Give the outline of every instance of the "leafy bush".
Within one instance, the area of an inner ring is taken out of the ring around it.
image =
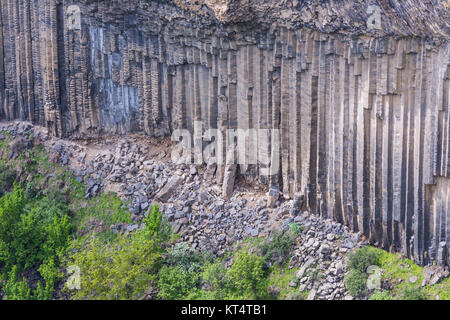
[[[31,290],[26,280],[22,279],[21,281],[18,280],[17,269],[15,265],[9,273],[8,280],[4,288],[4,292],[5,294],[3,300],[31,300],[32,296],[31,294]]]
[[[359,297],[365,294],[366,292],[366,284],[368,276],[364,273],[360,271],[357,269],[353,269],[345,276],[344,283],[345,285],[350,294],[354,297]]]
[[[427,300],[428,298],[427,294],[421,289],[417,287],[404,287],[400,295],[402,300]]]
[[[24,194],[27,201],[32,201],[37,197],[40,195],[37,184],[34,180],[33,180],[26,183],[24,189]]]
[[[164,266],[159,273],[159,281],[158,285],[159,291],[158,297],[164,299],[253,299],[258,298],[264,295],[267,284],[267,275],[264,269],[264,259],[255,254],[250,253],[247,248],[243,248],[236,253],[232,266],[227,269],[222,261],[218,260],[211,262],[207,260],[196,260],[192,265],[187,257],[181,257],[187,261],[171,266]],[[176,251],[186,253],[186,246],[179,244]],[[200,273],[195,269],[202,264]]]
[[[369,247],[365,246],[354,251],[349,254],[349,265],[350,269],[358,270],[359,272],[364,273],[366,272],[368,267],[372,265],[376,265],[379,266],[380,264],[379,260],[379,256],[376,251],[373,250]]]
[[[7,194],[0,199],[0,265],[3,274],[8,273],[13,268],[16,263],[15,246],[14,242],[17,238],[16,233],[17,225],[19,222],[25,205],[25,201],[22,190],[17,186],[11,194]]]
[[[66,262],[67,266],[78,266],[81,270],[81,289],[73,292],[72,299],[136,299],[142,296],[147,288],[157,279],[157,272],[161,265],[162,257],[168,241],[173,240],[173,234],[167,221],[163,219],[158,207],[154,206],[151,213],[145,219],[145,228],[134,232],[130,236],[120,235],[111,243],[105,243],[96,238],[89,239],[86,243],[79,241],[74,243],[70,255]]]
[[[69,220],[67,207],[63,204],[44,198],[31,203],[25,199],[24,190],[16,185],[13,192],[0,198],[0,265],[3,276],[9,275],[10,288],[18,288],[10,290],[12,295],[24,285],[10,276],[13,269],[17,274],[30,268],[37,268],[45,282],[45,294],[40,294],[39,298],[48,299],[52,296],[57,275],[57,269],[61,256],[64,254],[70,240],[71,225]]]
[[[23,190],[16,186],[13,192],[4,196],[0,200],[0,264],[3,264],[3,272],[9,272],[14,265],[16,265],[19,273],[23,270],[40,264],[48,259],[56,259],[62,254],[68,243],[71,227],[68,216],[62,206],[49,202],[45,199],[36,203],[33,208],[26,205]]]
[[[77,243],[73,245],[72,250],[74,250],[67,263],[68,266],[78,266],[81,270],[81,289],[73,292],[72,299],[111,299],[115,300],[120,299],[135,299],[139,297],[156,277],[154,275],[157,263],[160,259],[160,254],[152,249],[154,246],[153,240],[145,240],[135,236],[128,238],[120,234],[112,244],[106,244],[97,238],[93,238],[84,243]]]
[[[390,295],[389,291],[385,290],[377,290],[370,296],[369,300],[394,300],[394,298]]]
[[[165,261],[170,265],[175,265],[179,266],[182,270],[189,271],[199,271],[202,266],[206,261],[210,259],[210,256],[205,253],[200,252],[195,250],[192,250],[186,242],[182,242],[174,245],[172,249],[168,253]]]
[[[40,300],[48,300],[52,298],[54,291],[55,284],[56,280],[62,277],[54,260],[49,259],[40,266],[38,270],[42,277],[44,281],[45,285],[44,285],[39,281],[36,289],[34,293],[35,299]]]
[[[209,299],[224,299],[227,295],[226,289],[227,285],[227,278],[226,269],[224,265],[219,261],[217,261],[212,263],[208,263],[203,267],[203,271],[201,275],[201,278],[204,284],[206,285],[210,292]]]
[[[245,299],[256,299],[261,293],[265,291],[265,282],[264,259],[254,254],[250,253],[244,249],[240,249],[237,253],[232,265],[227,271],[226,275],[228,281],[227,285],[230,290],[231,298],[241,297]]]
[[[270,238],[262,243],[260,246],[260,251],[266,262],[273,264],[280,264],[285,261],[291,249],[294,244],[294,233],[290,232],[284,232],[277,230],[275,230]]]
[[[289,230],[292,235],[295,236],[299,235],[302,231],[303,233],[303,227],[300,225],[294,222],[292,222],[288,224]]]
[[[192,292],[196,291],[196,286],[199,279],[198,273],[194,271],[188,271],[178,266],[171,266],[173,267],[163,266],[159,272],[159,281],[158,285],[159,289],[158,297],[162,299],[173,300],[186,299]]]
[[[154,205],[149,213],[144,220],[145,226],[145,232],[142,234],[146,237],[154,240],[157,247],[164,248],[167,242],[176,238],[168,221],[164,218],[157,205]]]
[[[4,164],[0,163],[0,197],[12,187],[16,176],[16,172],[11,168],[8,166]]]

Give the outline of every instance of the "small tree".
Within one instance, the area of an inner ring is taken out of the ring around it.
[[[81,267],[81,289],[73,292],[72,299],[136,299],[142,296],[147,288],[157,279],[157,273],[161,265],[162,257],[168,241],[174,238],[170,226],[155,205],[150,214],[146,216],[144,229],[136,231],[129,236],[119,235],[112,243],[105,243],[97,238],[91,238],[85,243],[75,243],[66,262],[67,266],[74,265]]]
[[[349,265],[350,269],[354,269],[359,271],[363,273],[366,273],[368,267],[372,265],[377,265],[378,267],[380,263],[379,260],[379,255],[373,250],[369,246],[365,246],[349,254]]]
[[[365,294],[366,292],[366,283],[368,276],[364,273],[356,269],[352,269],[346,276],[344,280],[345,285],[350,294],[354,297],[359,297]]]
[[[227,270],[227,277],[231,292],[247,298],[255,298],[264,290],[264,286],[263,282],[265,274],[264,269],[264,259],[243,249],[241,249],[237,254],[230,269]]]

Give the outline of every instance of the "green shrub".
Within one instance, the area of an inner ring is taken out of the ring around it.
[[[63,204],[47,198],[38,199],[33,202],[25,199],[24,190],[16,185],[13,191],[0,198],[0,269],[3,276],[9,274],[10,279],[13,268],[17,274],[30,268],[37,268],[44,280],[45,286],[41,285],[40,289],[45,287],[45,293],[38,294],[38,299],[50,299],[53,294],[54,287],[57,276],[57,268],[70,240],[71,226],[69,219],[67,207]],[[17,283],[17,285],[9,285],[13,288],[11,292],[19,290],[24,284]]]
[[[160,255],[157,251],[153,250],[154,244],[152,240],[146,240],[133,236],[129,238],[120,234],[112,244],[106,244],[97,238],[93,238],[84,243],[75,243],[70,250],[73,250],[68,259],[67,266],[75,266],[80,268],[81,272],[80,280],[81,284],[81,289],[73,292],[72,299],[89,299],[98,300],[110,299],[114,300],[125,299],[137,299],[156,278],[154,274],[157,270],[156,265],[160,259]]]
[[[0,261],[3,265],[3,272],[9,272],[12,266],[16,265],[19,272],[31,267],[39,266],[43,262],[48,259],[54,260],[61,256],[68,244],[71,229],[71,225],[66,210],[62,205],[50,202],[44,199],[35,203],[33,208],[27,205],[24,198],[23,190],[16,187],[13,193],[5,195],[0,201]]]
[[[264,257],[265,261],[271,264],[281,264],[285,261],[289,254],[294,243],[294,234],[290,232],[284,232],[277,230],[275,230],[270,238],[260,244],[260,248],[261,254]]]
[[[0,163],[0,196],[1,196],[6,192],[10,190],[13,185],[16,176],[16,172],[11,168],[8,166],[4,164]]]
[[[231,266],[227,269],[221,260],[212,261],[203,260],[200,273],[194,268],[188,263],[184,263],[163,267],[159,273],[159,292],[158,297],[164,299],[195,299],[208,300],[213,299],[217,300],[230,299],[256,299],[264,296],[267,285],[267,275],[264,269],[264,259],[255,254],[250,253],[246,247],[237,252]],[[179,245],[178,248],[186,248],[185,246]]]
[[[354,251],[349,254],[349,265],[350,269],[358,270],[362,273],[366,273],[368,267],[372,265],[380,265],[378,253],[369,247],[365,246]]]
[[[167,220],[164,218],[157,205],[154,205],[149,213],[144,220],[145,226],[145,236],[154,240],[156,245],[160,247],[165,246],[167,242],[174,239],[175,237],[173,233],[170,225]]]
[[[162,299],[171,300],[176,300],[185,299],[191,294],[196,291],[196,286],[199,280],[199,276],[197,272],[193,271],[188,271],[178,266],[164,266],[159,272],[159,279],[158,286],[159,290],[158,297]]]
[[[8,280],[4,288],[4,295],[3,300],[32,300],[31,290],[26,280],[24,278],[19,282],[17,273],[17,268],[18,267],[14,266],[9,273]]]
[[[356,269],[352,269],[345,277],[344,282],[346,287],[350,294],[354,297],[359,297],[365,294],[366,292],[366,284],[368,276],[364,273]]]
[[[44,285],[39,281],[36,289],[34,293],[35,299],[40,300],[48,300],[52,298],[54,291],[55,284],[56,280],[62,277],[54,260],[50,259],[41,264],[38,270],[42,277],[44,281]]]
[[[394,300],[394,298],[390,295],[389,291],[385,290],[377,290],[370,296],[369,300]]]
[[[208,254],[197,251],[191,249],[187,243],[183,242],[176,244],[169,250],[165,261],[170,265],[177,265],[182,269],[186,271],[199,271],[204,263],[211,258]]]
[[[72,299],[136,299],[142,297],[148,287],[157,280],[157,272],[161,266],[162,256],[166,249],[167,242],[173,239],[173,234],[168,224],[156,205],[145,220],[145,228],[134,232],[129,236],[119,235],[110,243],[105,243],[97,238],[89,239],[86,243],[79,241],[73,244],[70,255],[66,261],[66,266],[78,266],[81,270],[81,289],[72,292]]]
[[[428,298],[427,294],[421,289],[417,287],[404,287],[402,291],[400,296],[402,300],[427,300]]]
[[[240,249],[237,253],[232,265],[227,271],[226,275],[228,280],[227,285],[229,287],[231,298],[241,297],[245,299],[254,299],[261,295],[261,293],[265,292],[265,285],[266,275],[264,269],[264,259],[254,254],[249,253],[246,249]]]
[[[303,227],[300,225],[294,222],[292,222],[288,225],[290,233],[294,236],[296,236],[303,232]]]
[[[34,180],[33,180],[26,183],[24,189],[24,194],[27,201],[32,201],[37,197],[41,194],[40,193],[37,184]]]
[[[20,188],[16,187],[13,192],[0,198],[0,266],[3,274],[8,273],[16,264],[16,257],[15,253],[16,249],[13,242],[17,240],[16,232],[18,223],[19,223],[25,205],[25,201],[22,190]]]
[[[224,265],[219,261],[217,261],[212,263],[208,263],[203,266],[203,271],[201,274],[201,278],[203,282],[207,287],[209,289],[206,297],[203,298],[207,299],[216,299],[218,300],[225,299],[227,295],[226,289],[227,287],[227,271]]]

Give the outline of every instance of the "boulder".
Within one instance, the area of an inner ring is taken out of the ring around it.
[[[230,199],[232,195],[234,187],[234,184],[236,176],[237,165],[233,164],[229,165],[227,165],[225,169],[224,178],[222,188],[222,194],[223,198],[228,199]]]
[[[272,186],[267,194],[268,206],[269,206],[273,208],[277,202],[280,196],[280,190],[279,186]]]
[[[170,198],[177,188],[181,181],[181,177],[175,174],[168,180],[164,186],[157,195],[156,198],[160,200],[162,202],[167,202],[169,198]]]

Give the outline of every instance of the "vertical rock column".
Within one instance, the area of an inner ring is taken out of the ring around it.
[[[17,3],[16,1],[9,0],[0,2],[2,16],[3,48],[3,58],[4,78],[3,107],[4,115],[7,120],[16,119],[19,115],[17,101],[17,94],[16,90],[17,86],[16,65],[16,52],[15,48],[16,44],[15,31],[16,24],[14,22],[14,14]]]
[[[57,5],[55,0],[43,0],[42,8],[41,31],[43,39],[42,38],[41,46],[44,50],[42,52],[42,65],[45,67],[40,71],[43,73],[44,91],[44,105],[45,123],[50,133],[56,136],[62,136],[63,134],[60,97],[59,76],[58,70],[59,66],[58,62],[57,15]]]
[[[4,55],[4,49],[3,28],[3,7],[1,3],[0,5],[0,59],[0,118],[6,118],[6,111],[7,113],[6,107],[5,86],[5,76]]]
[[[228,88],[228,53],[223,44],[219,50],[218,61],[218,78],[219,86],[218,109],[217,126],[218,130],[218,134],[221,135],[220,141],[225,142],[226,138],[225,133],[228,126],[228,98],[227,94]],[[225,143],[221,143],[223,144],[218,146],[223,149],[218,150],[218,160],[217,173],[216,175],[217,179],[217,183],[220,184],[223,182],[224,171],[226,160],[225,156],[226,154],[226,147]]]

